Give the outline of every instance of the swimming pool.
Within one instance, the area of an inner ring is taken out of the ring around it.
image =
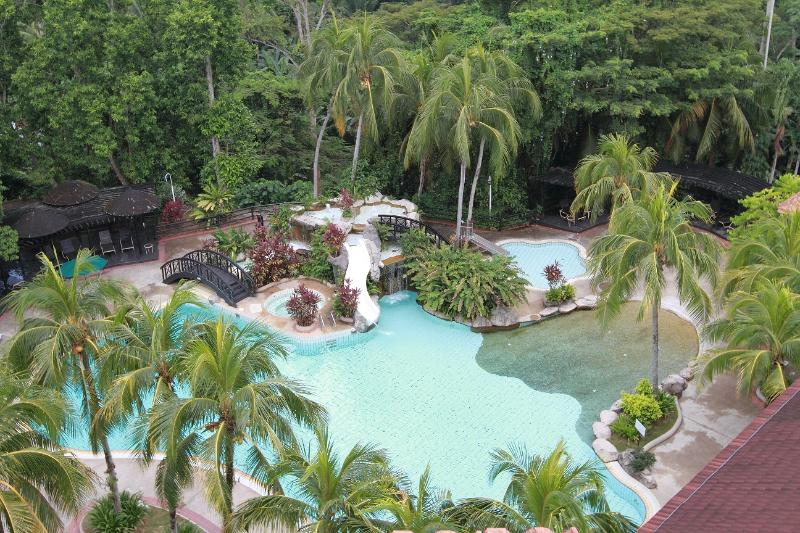
[[[564,276],[568,280],[583,276],[586,272],[586,265],[584,259],[585,254],[580,246],[569,242],[552,240],[539,242],[521,241],[507,241],[500,244],[515,260],[528,284],[539,289],[548,289],[548,284],[543,271],[546,266],[558,262]]]
[[[294,290],[295,289],[286,289],[276,293],[267,298],[263,305],[265,311],[275,316],[282,317],[291,317],[287,308],[287,304]],[[319,291],[309,289],[320,298],[316,308],[320,309],[325,305],[326,299]]]
[[[359,442],[377,444],[390,452],[395,467],[417,480],[429,463],[435,486],[450,489],[455,498],[470,496],[503,497],[502,483],[490,484],[487,479],[491,450],[522,442],[533,453],[546,454],[563,438],[568,450],[577,461],[597,460],[590,446],[579,434],[576,426],[582,411],[581,403],[568,394],[535,390],[519,379],[486,372],[475,359],[485,338],[462,325],[438,319],[426,313],[416,303],[413,293],[403,292],[381,299],[381,321],[370,333],[341,337],[334,341],[319,342],[310,348],[296,340],[288,340],[291,356],[277,364],[285,374],[301,380],[312,389],[312,397],[328,409],[330,430],[338,449],[343,452]],[[611,507],[642,523],[645,514],[643,501],[609,474],[608,479],[608,497]],[[126,449],[130,444],[125,433],[113,434],[110,442],[112,449]],[[84,437],[76,435],[64,443],[69,447],[89,449]],[[310,441],[311,433],[304,430],[300,435]],[[193,314],[213,312],[194,310]]]

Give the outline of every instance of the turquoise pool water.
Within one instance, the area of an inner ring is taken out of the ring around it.
[[[285,373],[301,380],[313,389],[313,397],[325,406],[329,414],[330,430],[340,450],[345,451],[358,442],[370,442],[385,448],[391,453],[394,465],[416,480],[429,463],[436,486],[450,489],[455,498],[478,495],[502,498],[503,483],[490,484],[487,479],[491,450],[512,443],[524,443],[532,453],[546,454],[563,438],[569,451],[577,461],[596,460],[595,454],[577,432],[576,425],[581,413],[581,404],[570,395],[537,391],[516,378],[492,374],[482,369],[475,360],[484,338],[464,326],[438,319],[427,314],[416,304],[412,292],[403,292],[381,299],[381,321],[370,333],[303,346],[290,340],[291,356],[279,364]],[[609,476],[609,499],[613,508],[642,523],[644,516],[644,505],[634,493]],[[113,435],[111,447],[123,450],[128,445],[125,435]],[[79,436],[66,445],[85,449],[89,446]]]
[[[558,262],[565,278],[570,279],[584,275],[586,271],[586,266],[578,247],[570,243],[553,241],[537,243],[518,241],[514,241],[500,245],[506,249],[515,260],[530,285],[540,289],[548,289],[548,284],[543,272],[545,266]]]
[[[282,317],[290,317],[290,314],[287,308],[287,304],[294,290],[292,289],[287,289],[276,293],[268,298],[263,305],[265,310],[272,315]],[[325,298],[317,291],[311,290],[320,297],[317,307],[319,310],[325,305]]]

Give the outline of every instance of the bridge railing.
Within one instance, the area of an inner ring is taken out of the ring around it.
[[[201,263],[206,264],[224,271],[235,277],[247,290],[250,295],[254,294],[256,289],[254,280],[246,271],[228,256],[212,250],[193,250],[182,257],[195,260]]]
[[[388,215],[384,214],[377,217],[379,223],[389,226],[391,230],[392,237],[396,239],[399,232],[404,233],[410,229],[420,229],[430,236],[436,245],[448,242],[446,238],[440,233],[428,225],[418,220],[398,215]]]
[[[159,239],[170,236],[193,231],[207,230],[237,223],[245,222],[249,220],[254,220],[260,215],[266,217],[270,216],[278,211],[281,207],[285,206],[292,207],[299,204],[293,203],[279,203],[277,204],[269,204],[235,209],[223,214],[209,216],[199,219],[188,218],[177,222],[167,223],[160,223],[157,227],[157,234]]]
[[[193,259],[185,257],[180,257],[171,260],[165,263],[161,266],[162,276],[162,281],[166,283],[182,278],[187,279],[190,277],[201,281],[211,286],[229,305],[236,306],[236,302],[233,292],[233,288],[210,266]]]

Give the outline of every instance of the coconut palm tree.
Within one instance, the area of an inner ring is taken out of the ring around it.
[[[592,220],[596,220],[597,216],[607,207],[610,201],[612,207],[617,207],[623,203],[637,198],[649,191],[661,180],[669,178],[669,174],[652,172],[657,159],[657,152],[651,147],[640,148],[638,144],[632,142],[626,134],[609,134],[600,137],[598,153],[587,156],[581,160],[575,171],[575,186],[577,195],[571,206],[573,215],[582,210],[589,210]]]
[[[605,323],[619,313],[621,305],[641,289],[642,297],[639,313],[640,321],[649,310],[652,324],[652,354],[650,368],[650,378],[654,388],[658,388],[658,368],[659,342],[658,315],[668,270],[673,271],[679,298],[695,319],[701,321],[708,317],[712,308],[711,299],[702,286],[703,279],[716,284],[720,246],[717,240],[709,234],[693,231],[692,220],[710,222],[713,212],[707,204],[691,199],[677,200],[674,195],[678,182],[662,182],[647,196],[641,196],[638,201],[623,203],[612,212],[608,233],[595,240],[590,247],[588,265],[595,287],[604,286],[598,298],[598,309],[601,321]]]
[[[786,390],[791,381],[788,374],[790,370],[796,371],[800,362],[800,296],[778,281],[760,280],[753,288],[753,292],[735,292],[729,299],[724,317],[710,324],[705,328],[704,333],[711,342],[725,342],[725,347],[709,350],[703,357],[704,366],[702,376],[704,380],[711,380],[719,374],[732,371],[738,375],[738,390],[746,398],[759,388],[769,403]]]
[[[573,526],[582,533],[596,532],[615,533],[636,531],[636,526],[624,516],[610,510],[604,491],[604,477],[598,465],[591,462],[576,464],[567,452],[562,440],[550,454],[544,457],[530,454],[523,446],[513,446],[508,450],[496,450],[492,453],[491,480],[507,475],[511,477],[502,501],[485,498],[469,498],[462,501],[448,513],[448,517],[460,524],[468,531],[489,527],[504,527],[512,531],[525,531],[535,527],[544,527],[556,531],[564,531]]]
[[[749,225],[746,236],[733,239],[728,255],[729,259],[726,271],[721,284],[722,296],[728,295],[735,291],[754,292],[756,283],[760,280],[767,279],[782,283],[795,292],[800,293],[800,212],[796,212],[772,217],[763,218]]]
[[[354,186],[363,135],[370,140],[377,140],[380,135],[380,122],[387,119],[392,106],[396,83],[395,78],[402,70],[403,61],[399,51],[400,41],[394,34],[384,28],[376,18],[368,16],[365,11],[364,16],[353,20],[340,32],[333,70],[342,73],[341,78],[334,83],[332,101],[332,114],[335,126],[340,136],[344,136],[347,116],[357,117],[351,178]],[[340,65],[344,65],[343,73]]]
[[[378,531],[375,521],[376,504],[399,496],[396,477],[389,468],[389,461],[384,451],[368,445],[355,445],[342,459],[335,451],[326,428],[322,426],[315,429],[316,442],[287,450],[283,457],[271,470],[269,476],[271,484],[275,484],[280,480],[287,480],[293,484],[300,498],[295,498],[279,493],[248,499],[235,512],[237,527],[250,528],[257,526],[277,528],[282,527],[294,531],[312,531],[316,533],[336,533],[346,531]]]
[[[198,450],[198,437],[194,434],[180,437],[174,442],[164,440],[154,433],[149,416],[158,404],[176,398],[176,389],[185,357],[185,351],[193,332],[193,322],[180,311],[187,305],[200,305],[199,299],[192,293],[193,284],[184,284],[175,291],[162,308],[139,296],[126,312],[120,314],[119,319],[109,332],[113,341],[103,355],[99,382],[107,392],[105,403],[98,414],[108,424],[125,422],[126,427],[138,427],[143,434],[136,436],[136,446],[146,464],[154,459],[156,449],[165,451],[156,471],[156,492],[169,511],[172,531],[177,532],[177,509],[180,504],[183,489],[191,483],[193,472],[191,458]],[[136,417],[140,417],[137,424],[131,424]]]
[[[432,486],[430,476],[430,467],[426,468],[419,480],[416,494],[412,494],[405,488],[400,492],[398,500],[397,494],[391,494],[389,498],[381,501],[377,504],[376,509],[379,513],[389,513],[392,519],[384,521],[382,530],[391,531],[403,530],[418,533],[433,533],[437,531],[453,529],[455,526],[447,521],[444,516],[446,507],[452,505],[450,493],[446,491],[438,491]]]
[[[112,322],[109,318],[113,311],[112,305],[129,298],[121,286],[109,280],[94,276],[78,276],[65,280],[58,269],[45,255],[39,254],[43,269],[33,280],[4,298],[4,303],[16,316],[20,324],[20,331],[10,339],[8,345],[8,358],[15,371],[28,371],[34,380],[58,391],[68,389],[79,391],[75,396],[80,404],[75,411],[83,412],[92,451],[102,450],[106,464],[107,480],[117,513],[121,510],[115,464],[107,438],[107,425],[98,423],[96,417],[102,405],[103,392],[98,385],[95,372],[101,351]],[[76,256],[74,272],[92,272],[95,268],[89,260],[91,253],[83,248]]]
[[[151,416],[152,439],[176,448],[188,438],[197,440],[186,449],[198,448],[204,460],[206,495],[210,503],[222,515],[224,531],[232,531],[232,493],[235,481],[234,453],[240,448],[243,462],[237,466],[258,480],[270,468],[267,452],[278,454],[295,443],[294,424],[315,425],[323,422],[324,412],[321,406],[307,398],[305,388],[297,382],[283,377],[273,359],[287,355],[284,348],[273,335],[253,322],[241,328],[223,316],[196,325],[196,332],[187,344],[182,364],[187,388],[186,395],[158,403]]]
[[[59,447],[57,440],[67,420],[68,410],[60,394],[50,389],[40,387],[9,373],[4,367],[0,372],[0,530],[12,533],[59,532],[64,528],[59,514],[70,515],[76,513],[92,494],[96,477],[93,472]]]

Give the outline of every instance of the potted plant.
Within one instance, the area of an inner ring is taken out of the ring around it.
[[[295,330],[303,332],[311,331],[315,326],[315,322],[318,312],[318,305],[320,301],[320,296],[315,292],[307,288],[301,283],[295,288],[286,305],[288,312],[295,322]]]
[[[353,318],[357,308],[358,298],[360,294],[360,289],[350,285],[350,279],[345,279],[343,283],[335,292],[333,302],[333,312],[342,322],[349,323],[353,323]]]

